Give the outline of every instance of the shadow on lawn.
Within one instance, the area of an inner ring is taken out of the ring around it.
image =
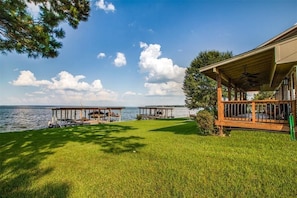
[[[66,129],[68,130],[65,134],[67,139],[87,143],[94,143],[99,145],[102,147],[102,151],[107,153],[120,154],[126,152],[131,152],[136,149],[137,149],[142,147],[146,145],[138,142],[137,141],[145,138],[137,136],[124,136],[123,132],[136,129],[129,126],[112,125],[110,124],[103,125],[97,126],[82,127],[72,128]]]
[[[62,182],[57,181],[53,183],[49,183],[39,187],[40,188],[32,188],[32,184],[36,184],[40,178],[52,172],[53,168],[49,167],[45,169],[39,167],[40,163],[50,155],[55,153],[54,149],[61,147],[69,142],[90,143],[97,144],[101,146],[103,152],[115,154],[120,154],[126,152],[130,152],[134,150],[146,146],[138,141],[143,137],[133,136],[125,136],[125,132],[128,130],[133,130],[134,128],[128,126],[112,125],[100,125],[72,127],[68,128],[50,129],[35,131],[29,131],[25,132],[0,134],[0,198],[9,197],[68,197],[69,195],[70,183]]]
[[[181,121],[179,125],[177,125],[166,127],[161,128],[157,129],[151,130],[151,132],[171,132],[175,134],[184,135],[189,135],[198,134],[198,130],[196,122],[189,120],[181,119],[182,123]],[[170,121],[169,119],[168,121]]]

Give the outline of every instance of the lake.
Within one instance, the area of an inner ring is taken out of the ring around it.
[[[55,108],[57,106],[0,106],[0,132],[9,132],[29,130],[46,128],[48,125],[48,121],[50,121],[52,116],[51,112],[51,108]],[[138,107],[125,107],[122,111],[122,121],[135,120],[136,116],[139,112]],[[173,116],[177,118],[180,117],[188,117],[190,112],[186,107],[174,107],[173,112]]]

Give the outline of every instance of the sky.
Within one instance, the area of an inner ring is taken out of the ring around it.
[[[66,37],[61,40],[63,46],[59,51],[59,57],[51,59],[37,58],[38,59],[28,58],[26,54],[9,53],[5,55],[0,53],[0,105],[48,105],[125,106],[166,105],[184,105],[185,97],[182,88],[186,69],[200,52],[210,50],[217,50],[223,52],[230,51],[235,55],[251,50],[297,23],[297,0],[92,0],[91,5],[91,11],[87,22],[81,22],[76,30],[65,24],[60,24],[66,33]],[[30,4],[28,9],[33,16],[38,16],[38,9],[34,4]]]

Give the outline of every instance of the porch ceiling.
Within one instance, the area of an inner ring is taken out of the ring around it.
[[[200,67],[200,72],[215,80],[216,80],[218,70],[222,75],[222,84],[228,87],[231,82],[231,85],[245,91],[256,91],[265,90],[263,91],[275,90],[280,84],[284,78],[286,76],[293,66],[297,64],[297,61],[293,61],[280,64],[277,64],[276,62],[275,52],[279,45],[275,44],[258,48],[236,56],[232,58],[201,68]]]

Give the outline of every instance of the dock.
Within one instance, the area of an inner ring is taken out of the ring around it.
[[[138,117],[139,116],[141,116],[141,119],[165,119],[174,118],[173,113],[173,107],[157,106],[146,106],[142,107],[138,107],[139,111]]]
[[[52,118],[50,122],[49,120],[48,127],[51,127],[49,128],[55,127],[72,126],[79,125],[94,124],[98,124],[112,122],[117,122],[121,121],[121,114],[124,107],[56,107],[58,108],[53,108],[51,109],[52,113]]]

